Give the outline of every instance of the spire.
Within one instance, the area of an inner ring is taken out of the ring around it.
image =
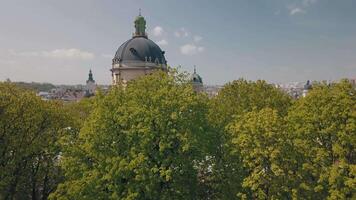
[[[139,8],[139,16],[141,16],[141,8]]]
[[[87,83],[88,81],[95,82],[93,78],[92,70],[90,68],[89,75]]]
[[[146,22],[144,18],[141,14],[141,9],[139,9],[139,14],[135,19],[134,23],[135,27],[135,33],[132,35],[135,37],[147,37],[145,30],[146,28]]]
[[[196,65],[194,65],[194,74],[196,74]]]

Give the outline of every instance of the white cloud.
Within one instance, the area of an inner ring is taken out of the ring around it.
[[[200,42],[203,38],[201,36],[197,35],[195,36],[193,37],[195,38],[193,38],[195,42]]]
[[[306,11],[298,7],[297,7],[290,9],[289,15],[290,14],[291,15],[302,14],[306,13]]]
[[[167,40],[163,39],[159,41],[158,40],[157,44],[163,46],[168,45],[168,44]]]
[[[202,52],[206,49],[204,47],[193,45],[195,44],[186,44],[182,46],[181,45],[180,50],[183,55],[194,55],[198,53]]]
[[[178,38],[181,36],[180,32],[176,31],[174,33],[175,37],[179,37]]]
[[[153,30],[153,35],[157,37],[160,36],[162,36],[164,31],[162,27],[158,26],[156,26]]]
[[[174,35],[179,38],[180,37],[188,37],[189,35],[189,33],[184,27],[174,32]]]
[[[17,52],[12,50],[9,52],[13,55],[17,56],[34,57],[45,57],[49,58],[66,59],[72,59],[89,60],[93,59],[95,56],[94,54],[89,52],[74,48],[69,48],[71,49],[57,49],[49,51],[42,51],[22,52]]]
[[[206,49],[203,47],[199,47],[197,48],[198,52],[202,52]]]
[[[298,2],[291,5],[287,6],[290,15],[303,14],[307,13],[307,9],[312,5],[317,3],[317,0],[302,0]]]
[[[189,35],[188,31],[187,31],[184,29],[182,29],[182,32],[184,37],[188,37]]]

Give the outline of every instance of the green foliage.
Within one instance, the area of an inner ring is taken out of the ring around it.
[[[69,104],[63,104],[53,101],[42,101],[33,93],[9,83],[0,83],[0,199],[184,199],[356,199],[356,172],[356,107],[355,88],[347,81],[329,85],[316,83],[306,97],[293,101],[286,94],[263,81],[254,82],[242,80],[233,81],[225,86],[216,97],[209,99],[203,94],[198,94],[193,91],[186,75],[171,69],[168,74],[161,72],[146,76],[129,83],[126,88],[113,87],[107,95],[99,94],[92,98]]]
[[[209,122],[214,126],[218,134],[215,145],[217,148],[213,156],[215,160],[213,179],[215,183],[213,187],[215,188],[215,194],[217,199],[234,199],[239,197],[235,196],[239,193],[246,193],[250,192],[242,187],[244,179],[248,174],[249,172],[243,162],[243,156],[232,142],[232,141],[235,136],[228,132],[228,128],[238,119],[242,118],[247,113],[253,111],[258,111],[265,108],[275,109],[276,113],[281,116],[286,115],[288,107],[291,105],[291,98],[286,94],[263,81],[259,81],[255,82],[243,80],[236,80],[224,86],[216,97],[213,98],[210,103]]]
[[[239,115],[242,115],[255,109],[259,110],[265,108],[271,108],[277,110],[279,114],[284,115],[286,114],[288,109],[291,104],[291,98],[286,94],[273,86],[269,84],[264,81],[259,80],[255,82],[240,79],[229,83],[224,86],[216,97],[212,99],[211,106],[211,112],[210,117],[212,122],[225,128],[226,126],[234,120],[234,117],[239,117]]]
[[[239,192],[237,198],[262,199],[355,199],[355,163],[356,125],[355,89],[347,81],[336,84],[330,85],[315,85],[313,90],[304,98],[298,99],[288,111],[288,115],[281,115],[279,110],[269,108],[260,110],[256,108],[252,111],[235,118],[235,121],[228,126],[231,137],[230,154],[240,158],[245,169],[245,173],[242,184],[244,189]]]
[[[82,127],[84,123],[87,119],[93,110],[93,108],[95,105],[95,97],[90,97],[92,98],[84,98],[82,99],[78,102],[71,102],[64,104],[64,108],[65,112],[71,116],[74,124],[76,124],[75,127],[80,128]]]
[[[278,115],[276,110],[268,108],[259,111],[255,110],[246,114],[242,117],[237,119],[228,130],[232,135],[232,142],[235,150],[232,154],[237,153],[242,159],[243,165],[248,173],[244,179],[242,185],[245,188],[249,189],[250,193],[239,192],[240,197],[244,196],[255,199],[291,199],[293,181],[295,177],[293,174],[293,165],[296,165],[294,158],[291,145],[288,139],[287,129],[285,121]]]
[[[55,102],[45,102],[36,97],[34,93],[21,89],[10,83],[0,83],[0,199],[46,199],[50,192],[54,190],[57,184],[62,178],[60,169],[58,166],[58,157],[60,150],[59,146],[56,142],[65,128],[69,126],[69,121],[66,115],[61,111],[61,105]]]
[[[200,160],[205,158],[204,147],[209,135],[205,117],[208,109],[203,97],[194,93],[191,86],[183,81],[181,76],[169,76],[163,73],[156,74],[147,76],[132,82],[124,89],[120,87],[112,89],[107,96],[99,98],[92,114],[82,129],[75,143],[63,152],[62,164],[65,171],[66,181],[58,187],[57,191],[50,197],[53,199],[196,199],[198,181],[197,177],[198,171],[197,166]],[[67,139],[65,144],[70,144]]]
[[[341,83],[329,85],[318,85],[305,97],[296,102],[289,112],[288,119],[288,123],[290,127],[291,135],[295,149],[303,158],[298,161],[300,165],[298,175],[303,179],[297,190],[299,195],[306,198],[353,199],[355,198],[356,179],[355,181],[356,155],[355,149],[356,145],[356,100],[355,96],[356,90],[346,81],[342,81]]]

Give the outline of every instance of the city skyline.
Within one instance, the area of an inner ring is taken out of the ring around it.
[[[140,8],[147,21],[148,37],[157,43],[164,51],[169,65],[173,67],[181,65],[183,70],[193,73],[193,66],[197,65],[197,71],[203,78],[204,84],[219,85],[235,79],[242,78],[251,80],[262,79],[272,82],[302,82],[306,80],[336,80],[342,78],[355,78],[356,64],[356,26],[353,22],[356,16],[352,8],[356,6],[356,1],[348,0],[340,2],[321,0],[274,0],[266,2],[226,1],[222,2],[188,1],[145,1],[141,0],[129,1],[54,1],[5,1],[0,9],[0,71],[0,80],[10,79],[16,81],[50,82],[56,84],[80,84],[86,81],[88,70],[92,68],[97,84],[111,84],[110,71],[111,60],[119,45],[131,37],[134,31],[133,22]]]

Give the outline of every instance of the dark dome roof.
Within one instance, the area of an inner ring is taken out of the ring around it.
[[[198,74],[194,73],[193,73],[190,78],[193,83],[203,83],[202,79]]]
[[[194,71],[192,75],[191,73],[190,79],[192,83],[198,83],[202,84],[203,82],[201,77],[198,73],[197,75],[196,68],[194,65]]]
[[[118,49],[115,55],[114,60],[118,60],[120,62],[140,61],[145,62],[145,61],[149,62],[162,64],[166,64],[166,61],[164,55],[164,51],[161,50],[160,47],[151,40],[145,37],[141,36],[137,37],[134,37],[131,39],[122,44]]]

